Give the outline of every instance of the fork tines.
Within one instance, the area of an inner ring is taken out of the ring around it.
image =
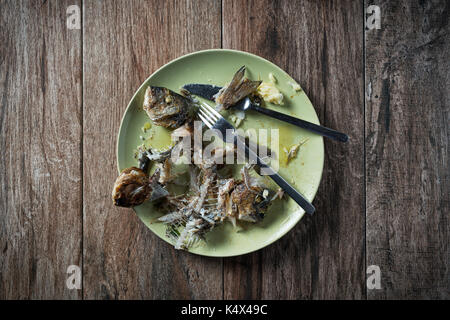
[[[206,103],[202,102],[200,105],[199,114],[199,116],[204,123],[210,128],[213,128],[214,124],[220,119],[223,117],[213,108]]]

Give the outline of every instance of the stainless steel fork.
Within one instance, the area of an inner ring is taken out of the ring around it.
[[[200,102],[199,116],[208,128],[217,130],[222,134],[221,139],[228,143],[234,143],[237,148],[243,148],[247,157],[251,159],[256,159],[256,164],[261,168],[265,168],[265,170],[272,179],[276,183],[302,208],[309,214],[313,214],[315,210],[314,206],[309,202],[284,179],[267,164],[252,150],[246,145],[242,138],[241,138],[234,132],[236,131],[233,125],[232,125],[212,107],[204,102]],[[227,139],[231,139],[231,141],[227,141]]]

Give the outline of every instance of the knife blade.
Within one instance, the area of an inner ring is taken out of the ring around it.
[[[187,84],[183,86],[184,89],[188,91],[192,94],[197,95],[206,99],[213,101],[215,101],[214,96],[223,88],[218,86],[206,84]]]

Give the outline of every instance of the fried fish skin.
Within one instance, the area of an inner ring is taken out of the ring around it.
[[[115,184],[113,189],[112,196],[113,201],[116,206],[126,207],[130,207],[142,204],[144,202],[150,198],[152,189],[150,184],[148,175],[142,170],[136,167],[131,167],[122,171],[116,180]]]
[[[216,98],[217,107],[219,111],[223,109],[227,109],[249,95],[256,91],[258,87],[261,83],[261,81],[254,81],[244,78],[245,70],[245,66],[243,66],[234,75],[232,80],[229,85],[221,89],[218,94]]]
[[[193,102],[189,99],[164,87],[149,86],[145,93],[143,108],[147,113],[149,117],[153,122],[156,125],[171,129],[175,129],[179,127],[192,117]]]

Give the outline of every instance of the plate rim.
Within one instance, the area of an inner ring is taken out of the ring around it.
[[[150,79],[154,75],[170,65],[182,59],[185,59],[191,56],[212,52],[226,52],[242,54],[261,60],[274,66],[287,76],[295,81],[285,70],[276,64],[264,58],[252,53],[246,51],[231,49],[214,48],[191,52],[183,55],[171,60],[158,68],[147,77],[135,91],[122,115],[116,139],[116,160],[118,173],[120,174],[119,153],[120,138],[125,118],[136,96],[142,88]],[[183,250],[196,255],[208,257],[221,258],[239,256],[258,251],[276,242],[294,229],[294,228],[304,216],[305,212],[303,210],[303,213],[297,217],[291,227],[278,234],[270,242],[264,243],[260,246],[251,249],[240,253],[220,255],[207,254],[198,252],[193,252],[189,250]],[[323,155],[321,161],[319,183],[313,190],[310,202],[314,200],[321,183],[323,177],[323,173],[325,158],[325,146],[323,137],[320,137],[320,142],[322,154]],[[147,229],[160,239],[161,239],[173,246],[173,243],[164,237],[162,237],[149,228],[133,207],[131,208],[138,217],[141,223],[145,225]],[[305,94],[307,99],[311,105],[317,118],[317,124],[320,124],[320,120],[314,106],[306,93]]]

